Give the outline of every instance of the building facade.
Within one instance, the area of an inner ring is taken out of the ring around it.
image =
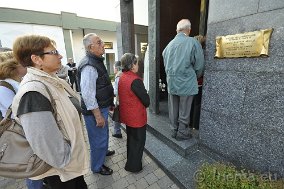
[[[57,14],[34,11],[8,8],[0,8],[0,36],[1,46],[11,48],[14,40],[17,36],[27,34],[36,34],[45,35],[56,41],[58,49],[63,56],[62,63],[66,64],[68,58],[73,58],[75,62],[79,62],[84,55],[85,51],[82,42],[83,36],[88,33],[95,33],[99,35],[105,43],[105,63],[110,73],[113,73],[113,63],[120,58],[118,51],[118,41],[116,37],[120,35],[117,31],[118,22],[109,21],[80,17],[73,13],[65,12],[61,12],[61,14]],[[141,43],[147,43],[147,26],[135,25],[135,47],[138,47],[134,53],[141,54],[141,48],[139,48]]]

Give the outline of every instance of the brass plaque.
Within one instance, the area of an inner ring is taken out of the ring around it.
[[[270,39],[273,29],[267,29],[263,30],[251,32],[248,32],[240,34],[231,35],[223,36],[217,36],[216,39],[216,51],[215,58],[227,58],[248,57],[254,57],[263,56],[267,57],[268,55],[268,50]]]
[[[104,48],[107,49],[113,49],[113,42],[104,42]]]

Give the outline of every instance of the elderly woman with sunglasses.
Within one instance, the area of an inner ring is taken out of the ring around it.
[[[26,35],[16,39],[13,46],[13,52],[18,62],[27,68],[27,73],[24,77],[20,85],[18,92],[14,98],[12,106],[13,114],[23,127],[27,139],[36,155],[53,167],[45,173],[30,179],[36,180],[43,179],[50,189],[60,189],[64,188],[73,189],[88,189],[83,176],[87,173],[89,165],[87,155],[87,150],[83,134],[79,111],[78,102],[78,98],[76,94],[66,82],[56,76],[56,72],[60,68],[62,57],[55,48],[55,42],[47,37],[36,35]],[[49,95],[45,86],[47,87],[55,101],[55,106],[51,104]],[[53,114],[53,108],[56,108],[57,113],[55,118]]]

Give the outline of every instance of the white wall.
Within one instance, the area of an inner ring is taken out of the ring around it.
[[[12,48],[14,40],[19,36],[29,34],[43,35],[48,37],[52,39],[56,42],[57,46],[57,49],[63,57],[62,59],[62,63],[65,64],[67,63],[65,45],[63,33],[62,28],[53,26],[49,26],[30,24],[12,23],[8,23],[0,22],[0,38],[2,46]]]
[[[66,56],[65,44],[64,40],[63,31],[61,27],[49,26],[29,24],[13,23],[8,23],[0,22],[0,38],[2,46],[12,48],[14,40],[19,36],[27,34],[31,34],[44,35],[56,41],[57,47],[58,50],[63,57],[62,60],[62,64],[67,64],[67,59],[70,58]],[[71,35],[74,62],[79,63],[85,54],[84,46],[82,42],[83,36],[83,29],[78,29],[76,30],[72,30],[72,37]],[[99,30],[85,30],[85,34],[90,33],[95,33],[100,36],[103,41],[108,42],[113,42],[113,49],[105,49],[105,53],[115,53],[115,60],[119,59],[118,58],[117,51],[117,45],[116,32],[105,31]]]
[[[83,40],[83,30],[81,29],[77,29],[79,30],[72,30],[73,46],[74,63],[75,61],[77,64],[78,67],[78,64],[85,54],[85,51],[82,40]]]
[[[134,24],[136,24],[148,26],[148,0],[136,0],[132,1],[134,2]]]

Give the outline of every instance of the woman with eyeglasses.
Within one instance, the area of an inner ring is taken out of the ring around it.
[[[62,57],[56,49],[56,45],[54,41],[45,36],[33,35],[26,35],[16,39],[13,46],[13,51],[16,59],[25,67],[27,67],[27,73],[24,77],[20,85],[18,92],[13,101],[12,108],[14,117],[20,122],[23,127],[27,139],[36,155],[53,167],[45,173],[32,178],[32,180],[44,179],[50,189],[60,189],[64,188],[73,189],[88,189],[83,176],[88,172],[89,165],[87,155],[87,150],[83,134],[79,111],[80,107],[77,95],[71,88],[68,83],[56,76],[56,72],[60,68]],[[51,104],[50,97],[45,86],[48,88],[52,96],[55,100],[55,106]],[[56,108],[57,114],[53,116],[53,108]]]
[[[146,109],[150,104],[150,99],[148,95],[142,80],[137,74],[139,69],[138,62],[138,58],[134,54],[130,53],[126,53],[121,57],[122,73],[118,85],[119,104],[120,116],[120,121],[126,125],[127,139],[127,161],[125,166],[125,170],[131,172],[140,172],[142,169],[142,160],[143,152],[145,144],[146,136],[147,116]]]

